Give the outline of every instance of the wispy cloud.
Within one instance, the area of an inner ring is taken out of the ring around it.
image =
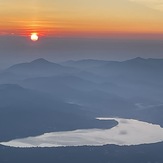
[[[151,8],[158,10],[163,11],[163,0],[129,0],[131,1],[139,3],[148,7]]]

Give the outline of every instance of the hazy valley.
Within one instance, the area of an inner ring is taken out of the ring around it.
[[[38,136],[45,133],[60,132],[64,132],[66,137],[67,132],[78,130],[84,131],[94,129],[108,131],[113,129],[119,124],[114,118],[106,121],[96,119],[96,117],[118,117],[126,119],[134,119],[152,124],[158,126],[163,127],[163,121],[162,117],[163,109],[163,77],[162,73],[163,67],[163,59],[151,59],[135,58],[130,60],[118,62],[118,61],[89,60],[68,61],[66,62],[54,63],[41,58],[31,62],[18,64],[12,66],[0,72],[0,142],[7,142],[16,139],[26,138],[32,136]],[[89,154],[93,154],[98,150],[104,151],[102,155],[98,153],[101,158],[103,154],[106,161],[105,153],[116,150],[120,152],[122,148],[128,150],[129,148],[133,149],[128,153],[134,153],[136,157],[142,149],[148,150],[145,145],[131,146],[131,147],[107,145],[115,143],[107,143],[102,143],[103,147],[79,147],[62,147],[55,149],[56,153],[61,150],[66,153],[75,149],[80,153],[82,148],[86,148],[85,151],[89,150]],[[0,146],[0,151],[4,153],[0,158],[5,163],[6,153],[10,154],[12,159],[13,154],[9,151],[20,152],[24,155],[36,149],[18,149]],[[160,138],[159,141],[153,141],[149,142],[149,149],[153,149],[163,148]],[[162,154],[157,157],[155,155],[153,163],[157,161],[161,163],[163,160]],[[144,160],[148,160],[145,154],[152,151],[147,151],[141,154]],[[40,153],[45,150],[53,151],[53,148],[47,148],[39,149]],[[65,162],[66,160],[60,160],[58,157],[49,159],[54,162],[56,158],[60,162]],[[156,132],[151,128],[156,136],[161,137],[161,132]],[[115,152],[112,156],[112,162],[118,163],[118,160],[114,160],[115,156]],[[95,135],[90,137],[86,135],[87,138],[94,139]],[[153,145],[150,143],[155,143],[161,142]],[[124,131],[121,136],[125,135]],[[62,141],[67,138],[63,137]],[[81,131],[80,135],[84,134]],[[139,162],[146,163],[140,160]],[[142,134],[142,140],[144,140]],[[100,139],[104,139],[102,136]],[[98,142],[98,138],[95,140]],[[86,153],[82,151],[84,155]],[[50,156],[51,151],[48,155]]]

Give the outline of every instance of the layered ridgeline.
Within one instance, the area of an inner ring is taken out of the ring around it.
[[[163,112],[163,77],[162,73],[163,65],[163,60],[159,59],[150,59],[136,58],[130,60],[121,62],[113,61],[90,60],[70,61],[62,63],[55,63],[47,61],[44,59],[38,59],[28,63],[23,63],[14,65],[5,70],[1,71],[0,76],[0,128],[1,132],[0,137],[1,141],[5,141],[13,139],[42,134],[46,132],[63,131],[79,129],[96,128],[109,128],[117,124],[115,121],[100,122],[94,119],[95,117],[102,116],[109,117],[116,116],[127,118],[133,118],[157,124],[163,126],[163,121],[161,116]]]
[[[0,128],[1,132],[0,137],[0,141],[10,140],[14,138],[20,138],[28,136],[32,136],[42,134],[46,132],[59,131],[63,131],[79,129],[92,128],[110,128],[118,124],[114,121],[104,122],[97,120],[87,112],[82,111],[82,107],[75,104],[69,104],[48,94],[33,90],[23,88],[18,85],[14,84],[1,84],[0,87]]]

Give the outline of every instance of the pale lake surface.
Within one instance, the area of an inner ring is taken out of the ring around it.
[[[82,146],[86,145],[93,146],[100,146],[108,144],[113,144],[122,146],[123,145],[132,145],[149,144],[153,143],[162,142],[163,140],[163,128],[162,128],[158,125],[145,122],[132,119],[116,118],[98,118],[96,119],[103,120],[116,120],[118,123],[118,125],[110,129],[86,129],[70,131],[54,132],[48,133],[38,136],[12,140],[8,142],[1,142],[0,144],[2,145],[14,147],[28,148],[33,147],[56,147],[77,146]]]

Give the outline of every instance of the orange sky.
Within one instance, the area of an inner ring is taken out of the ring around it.
[[[0,2],[0,13],[1,17],[0,26],[0,34],[7,34],[28,35],[32,32],[36,32],[40,35],[50,36],[55,35],[60,35],[62,36],[67,35],[71,36],[76,35],[102,35],[130,33],[146,33],[150,34],[154,33],[159,34],[163,34],[163,0],[54,0],[5,0]]]

